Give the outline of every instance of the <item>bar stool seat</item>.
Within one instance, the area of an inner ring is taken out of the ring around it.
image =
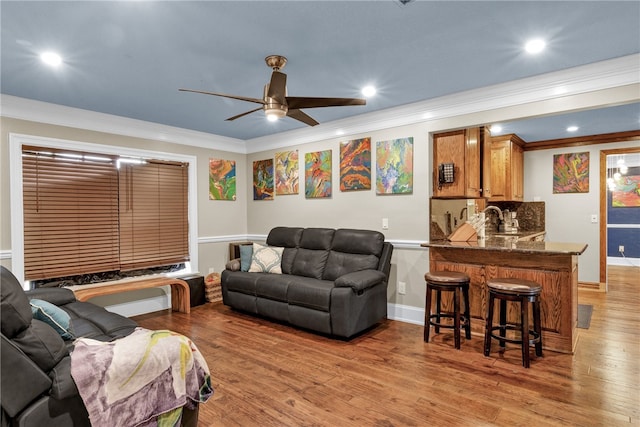
[[[459,272],[439,271],[425,273],[426,289],[425,318],[424,331],[424,341],[429,343],[430,328],[434,325],[436,334],[440,332],[440,328],[454,329],[454,344],[456,349],[460,349],[460,329],[464,327],[466,339],[471,339],[471,330],[469,300],[469,287],[470,279],[468,275]],[[441,292],[453,292],[453,311],[442,311]],[[436,291],[436,313],[431,315],[432,301],[432,292]],[[461,312],[460,305],[461,295],[464,303],[464,313]],[[444,323],[442,319],[453,319],[453,323]]]
[[[488,310],[485,329],[484,356],[490,356],[492,338],[498,340],[501,348],[505,348],[505,342],[520,344],[522,348],[522,363],[525,368],[530,368],[530,360],[529,349],[531,345],[535,345],[535,352],[536,356],[542,357],[542,339],[540,313],[540,296],[542,288],[538,283],[528,280],[513,278],[497,278],[486,281],[489,291]],[[519,324],[507,323],[507,301],[513,301],[520,304],[520,315]],[[493,326],[494,307],[496,298],[499,302],[499,325]],[[520,330],[520,339],[506,338],[506,330]],[[533,310],[533,330],[529,326],[529,303]]]

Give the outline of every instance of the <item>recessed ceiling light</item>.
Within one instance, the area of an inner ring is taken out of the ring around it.
[[[546,45],[545,41],[541,39],[533,39],[528,41],[525,45],[525,49],[528,53],[535,54],[539,53],[544,50],[544,49]]]
[[[343,136],[345,132],[343,131],[345,130],[339,129],[337,130],[336,131],[336,135],[341,136],[342,134]]]
[[[565,129],[569,132],[574,132],[578,130],[580,128],[577,126],[570,126]]]
[[[372,86],[367,86],[363,88],[361,92],[363,96],[367,97],[371,97],[375,95],[376,93],[376,88]]]
[[[45,52],[40,55],[41,60],[45,63],[52,66],[58,66],[62,63],[62,59],[61,56],[54,52],[48,51],[49,52]]]
[[[495,124],[491,126],[490,129],[491,132],[495,132],[497,134],[501,132],[502,130],[502,126],[498,125],[499,124]]]

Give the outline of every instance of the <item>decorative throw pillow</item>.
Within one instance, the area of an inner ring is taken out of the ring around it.
[[[252,261],[253,249],[253,245],[241,245],[239,248],[240,254],[241,266],[240,270],[245,272],[249,271],[250,266]]]
[[[38,299],[31,299],[30,303],[33,317],[48,324],[50,326],[65,340],[70,340],[74,338],[73,332],[71,330],[71,320],[69,315],[62,309],[46,301]]]
[[[281,265],[282,255],[284,247],[277,247],[265,246],[257,243],[253,243],[253,253],[249,270],[249,272],[262,272],[278,274],[282,274]]]

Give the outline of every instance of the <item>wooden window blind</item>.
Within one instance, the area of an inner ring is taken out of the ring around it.
[[[23,165],[24,242],[25,278],[30,280],[117,270],[119,265],[118,230],[118,177],[114,159],[107,156],[92,155],[85,153],[23,147],[22,159]]]
[[[188,164],[152,161],[140,165],[122,164],[120,170],[120,264],[122,270],[128,270],[181,263],[189,260],[188,233]]]
[[[122,163],[118,169],[118,157],[24,146],[22,154],[23,176],[25,279],[30,280],[47,279],[112,271],[141,269],[182,263],[189,260],[188,207],[188,164],[150,160],[138,165]]]

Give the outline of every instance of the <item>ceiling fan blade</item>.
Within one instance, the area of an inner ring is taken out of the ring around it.
[[[286,74],[282,73],[278,71],[273,71],[269,85],[269,89],[267,95],[268,97],[272,98],[276,101],[281,104],[285,104],[286,96]]]
[[[293,118],[302,122],[310,126],[315,126],[319,124],[317,121],[305,113],[297,109],[289,109],[287,113],[287,116]]]
[[[232,121],[236,119],[244,116],[259,110],[261,110],[264,108],[262,107],[258,107],[258,108],[242,113],[226,119],[226,121]]]
[[[240,100],[250,102],[256,103],[264,105],[266,103],[261,99],[245,97],[225,94],[205,91],[200,90],[184,89],[180,88],[179,91],[182,91],[198,93],[217,96],[223,97]]]
[[[366,105],[366,100],[357,98],[335,98],[313,97],[286,97],[287,104],[289,108],[297,109],[338,106],[345,106]]]

